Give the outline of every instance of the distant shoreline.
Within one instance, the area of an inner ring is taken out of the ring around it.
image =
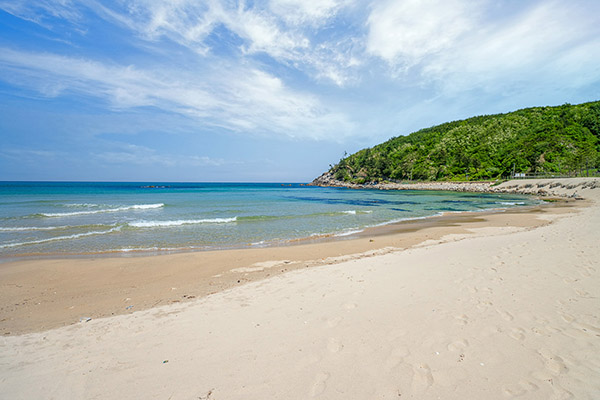
[[[526,204],[536,205],[537,200],[513,195],[489,195],[475,196],[450,192],[433,195],[422,191],[404,195],[375,190],[350,191],[283,184],[163,184],[118,183],[46,184],[31,183],[4,186],[1,191],[3,217],[0,223],[0,262],[37,258],[126,257],[247,248],[271,247],[333,239],[345,239],[364,229],[406,220],[429,218],[444,212],[480,211],[484,209],[508,208]]]
[[[513,194],[533,196],[545,199],[581,199],[577,190],[592,188],[600,188],[600,178],[545,179],[539,180],[514,180],[501,183],[489,182],[431,182],[397,183],[389,182],[357,184],[334,180],[329,173],[325,174],[304,186],[335,187],[352,189],[395,190],[423,190],[480,193],[489,194]],[[112,250],[90,252],[56,253],[35,253],[11,255],[0,255],[0,265],[8,263],[41,260],[112,258],[122,259],[173,255],[191,253],[191,254],[223,251],[285,247],[307,244],[326,243],[349,240],[375,234],[399,223],[406,224],[428,224],[439,220],[440,214],[436,214],[425,217],[420,217],[415,220],[410,218],[400,221],[392,221],[376,226],[370,226],[351,232],[322,234],[291,239],[265,242],[261,244],[217,246],[203,248],[183,247],[179,248],[135,249],[126,251]],[[460,214],[475,216],[498,212],[494,209],[477,211],[466,211]]]
[[[327,172],[311,182],[309,186],[330,187],[341,187],[355,189],[400,190],[432,190],[462,192],[518,194],[545,197],[578,197],[576,188],[585,189],[600,188],[600,179],[590,178],[569,178],[518,180],[505,181],[500,183],[488,181],[458,182],[438,181],[406,183],[384,182],[370,182],[362,184],[356,184],[335,179],[331,173]]]

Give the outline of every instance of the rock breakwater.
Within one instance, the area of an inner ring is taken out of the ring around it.
[[[478,182],[421,182],[407,183],[385,182],[369,182],[362,184],[357,184],[336,180],[332,173],[326,172],[308,185],[314,186],[329,187],[343,187],[353,189],[402,190],[434,190],[464,192],[495,193],[504,193],[534,195],[542,197],[562,197],[581,198],[581,191],[591,189],[600,189],[600,178],[570,178],[548,179],[517,180],[490,182],[492,181]]]

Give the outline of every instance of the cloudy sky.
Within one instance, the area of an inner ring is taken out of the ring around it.
[[[286,0],[242,1],[216,0],[0,0],[0,180],[236,181],[310,181],[343,155],[397,136],[447,121],[541,105],[573,104],[600,99],[600,3],[596,0],[551,1],[498,0]]]

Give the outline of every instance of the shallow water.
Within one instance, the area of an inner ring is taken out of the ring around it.
[[[537,204],[537,200],[525,196],[424,191],[389,191],[310,187],[297,184],[219,183],[119,183],[1,182],[0,187],[0,256],[39,255],[150,251],[165,251],[262,246],[319,235],[348,235],[366,228],[404,220],[430,217],[443,212],[477,211]]]

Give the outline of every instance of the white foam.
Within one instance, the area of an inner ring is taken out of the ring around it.
[[[100,206],[98,204],[86,203],[66,203],[68,204],[64,204],[64,206],[69,207],[96,207]]]
[[[112,233],[113,232],[118,231],[122,228],[120,226],[106,231],[95,231],[65,236],[60,236],[51,238],[32,241],[24,242],[12,243],[1,245],[0,244],[0,248],[8,248],[28,245],[39,244],[54,241],[64,240],[75,239],[82,237]]]
[[[345,210],[347,211],[342,211],[343,214],[351,215],[362,214],[369,214],[373,212],[370,210],[349,210]]]
[[[360,229],[362,230],[351,230],[339,233],[334,235],[336,237],[340,237],[349,236],[351,235],[360,233],[364,231],[364,230]]]
[[[238,217],[234,217],[232,218],[219,218],[209,219],[187,220],[156,221],[144,221],[132,222],[127,225],[139,228],[168,227],[185,225],[198,224],[218,224],[236,222]]]
[[[94,214],[100,213],[117,212],[131,210],[138,210],[155,209],[164,207],[164,203],[159,203],[155,204],[145,204],[126,206],[114,208],[103,209],[97,210],[81,211],[62,213],[41,213],[40,215],[47,217],[63,217]]]
[[[411,217],[395,219],[378,224],[370,226],[371,227],[376,227],[408,221],[419,220],[428,219],[430,218],[444,215],[444,213],[452,213],[452,211],[447,211],[449,212],[439,212],[431,215],[416,217]]]
[[[181,251],[202,249],[206,249],[206,247],[198,246],[186,246],[184,247],[130,247],[118,248],[105,251],[101,251],[104,253],[120,252],[124,253],[137,252],[141,253],[148,252],[168,252]]]
[[[53,230],[62,229],[73,228],[70,226],[52,226],[48,227],[0,227],[0,231],[12,232],[25,231],[42,231]]]
[[[5,232],[11,232],[34,231],[45,231],[67,229],[79,229],[87,227],[100,227],[115,226],[115,224],[107,225],[98,224],[96,225],[68,225],[58,226],[38,227],[34,226],[20,227],[0,227],[0,232],[4,231]]]
[[[517,205],[525,205],[525,202],[510,202],[506,201],[508,202],[497,202],[497,204],[504,205],[512,206]]]

